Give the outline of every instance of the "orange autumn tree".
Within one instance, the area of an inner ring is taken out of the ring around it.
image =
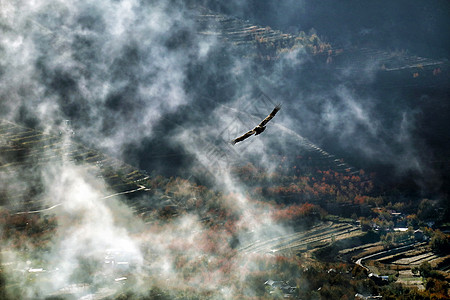
[[[301,223],[311,224],[316,221],[322,219],[327,213],[319,206],[314,204],[308,203],[304,203],[300,205],[295,204],[275,211],[272,216],[275,221],[283,223],[288,223],[293,225]]]

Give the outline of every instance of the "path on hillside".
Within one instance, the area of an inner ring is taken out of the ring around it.
[[[413,247],[417,245],[419,242],[415,241],[409,244],[393,248],[374,253],[358,259],[355,263],[368,271],[371,271],[367,267],[363,265],[363,261],[370,259],[379,258],[385,256],[394,254],[404,250],[408,250]]]
[[[150,189],[142,185],[138,185],[140,186],[136,189],[116,193],[100,198],[100,200],[106,199],[121,195],[128,194],[144,190],[146,191],[150,190]],[[56,208],[62,205],[63,205],[63,203],[59,203],[50,207],[38,210],[16,212],[15,215],[26,214],[30,214],[47,212]]]

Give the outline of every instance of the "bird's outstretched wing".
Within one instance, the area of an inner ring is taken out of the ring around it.
[[[264,127],[276,114],[281,108],[281,105],[278,104],[268,116],[257,126],[253,129],[231,141],[233,145],[248,138],[249,137],[254,134],[258,135],[259,134],[264,131],[265,127]]]
[[[279,103],[268,116],[257,126],[263,127],[272,119],[281,108],[281,106]]]
[[[251,130],[247,132],[241,136],[238,137],[231,141],[231,142],[233,145],[237,143],[246,139],[255,133],[255,131],[253,130]]]

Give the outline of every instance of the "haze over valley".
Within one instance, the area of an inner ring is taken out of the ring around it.
[[[337,3],[330,1],[189,1],[85,0],[75,3],[63,0],[39,0],[32,3],[0,1],[0,299],[345,299],[447,299],[449,295],[449,189],[450,185],[449,104],[450,71],[448,34],[450,5],[447,1],[382,1],[371,3],[348,0]],[[233,144],[233,140],[256,127],[266,116],[265,130]]]

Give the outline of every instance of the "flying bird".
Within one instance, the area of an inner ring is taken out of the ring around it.
[[[278,103],[272,111],[261,123],[251,130],[240,136],[231,141],[233,145],[244,140],[253,135],[258,135],[263,132],[266,128],[265,126],[276,114],[281,108],[281,107]]]

